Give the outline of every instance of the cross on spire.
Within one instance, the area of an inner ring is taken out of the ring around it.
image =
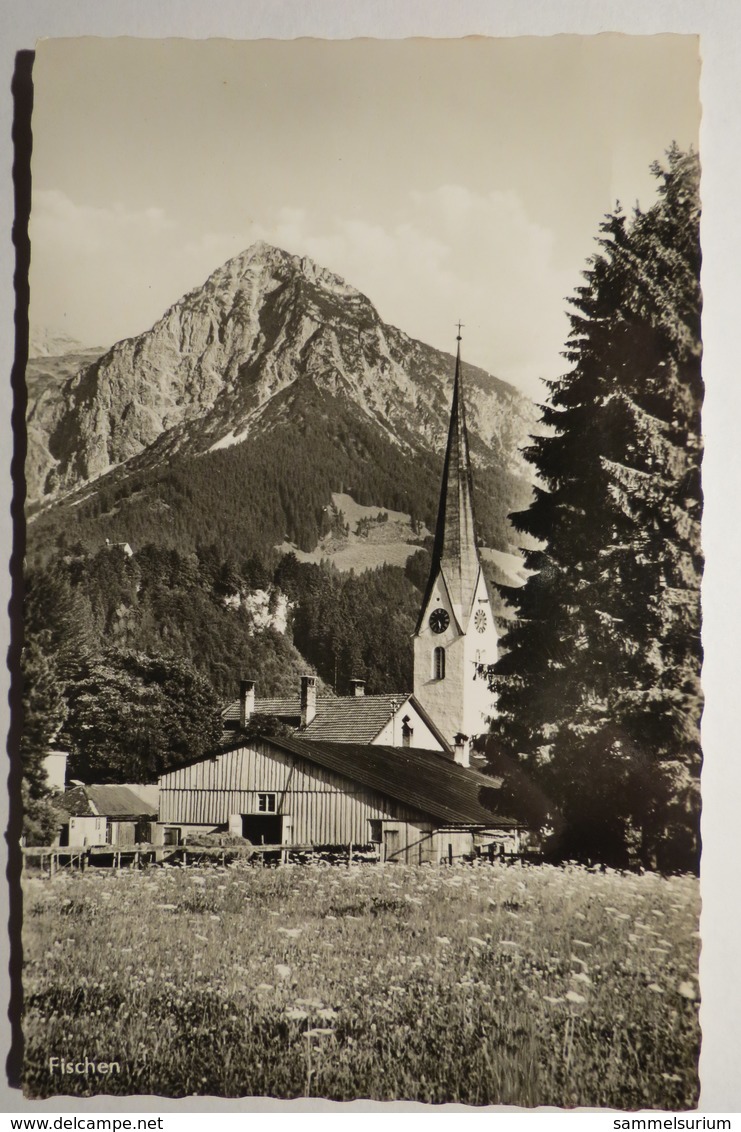
[[[462,337],[460,332],[461,332],[462,327],[466,324],[464,324],[459,320],[457,324],[458,332],[457,339],[460,343]]]

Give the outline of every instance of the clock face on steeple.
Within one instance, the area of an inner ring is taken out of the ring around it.
[[[474,619],[475,627],[478,632],[481,633],[485,632],[487,623],[487,618],[484,610],[479,609],[476,613]]]
[[[445,609],[439,607],[432,611],[429,618],[429,625],[433,632],[437,634],[444,632],[447,628],[450,622],[449,615]]]

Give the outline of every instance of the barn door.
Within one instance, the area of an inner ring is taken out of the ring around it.
[[[278,845],[282,843],[282,815],[270,814],[247,814],[242,816],[242,836],[254,845]]]
[[[120,847],[135,845],[136,836],[136,822],[118,822],[116,842]]]
[[[398,829],[390,828],[384,828],[383,833],[383,839],[384,850],[383,857],[384,861],[396,861],[400,860],[400,833]]]

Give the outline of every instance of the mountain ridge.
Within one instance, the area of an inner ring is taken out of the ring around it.
[[[35,326],[30,329],[28,353],[30,359],[57,358],[70,354],[83,354],[94,348],[84,344],[64,331],[54,327]]]
[[[334,391],[343,386],[366,416],[398,436],[404,410],[413,412],[426,440],[440,442],[446,408],[437,388],[425,399],[417,374],[410,380],[410,368],[422,374],[432,366],[444,374],[452,358],[383,323],[371,301],[335,274],[311,261],[259,242],[215,270],[202,286],[186,293],[145,333],[116,342],[104,355],[66,381],[63,394],[64,407],[48,442],[56,467],[44,486],[29,481],[29,496],[33,499],[70,490],[136,455],[172,429],[182,426],[193,445],[207,448],[224,443],[229,434],[244,439],[271,398],[298,380],[315,378]],[[516,401],[523,400],[511,386],[475,367],[466,366],[468,379],[479,389]],[[473,433],[482,432],[490,445],[498,430],[480,419],[473,404],[470,414]]]
[[[27,464],[29,518],[51,511],[90,518],[111,514],[110,500],[132,499],[134,481],[143,485],[142,507],[162,504],[161,482],[179,477],[178,495],[185,497],[196,480],[213,474],[192,462],[205,461],[222,476],[264,480],[263,498],[251,494],[251,509],[272,512],[269,523],[252,522],[256,538],[280,543],[287,538],[304,546],[321,526],[321,512],[340,485],[330,470],[355,482],[358,503],[400,508],[432,523],[439,477],[436,469],[446,441],[454,358],[384,323],[370,300],[339,276],[312,261],[259,242],[215,269],[203,285],[190,290],[166,310],[149,331],[122,341],[66,379],[52,411],[43,414],[29,401],[35,455]],[[508,499],[495,502],[497,513],[521,506],[530,484],[529,468],[520,450],[535,426],[535,408],[523,394],[484,370],[464,363],[472,457],[483,491],[503,490]],[[296,501],[291,501],[290,455],[295,450],[304,481]],[[406,475],[416,479],[407,496],[397,488]],[[274,463],[280,450],[281,467],[266,475],[263,465]],[[314,519],[299,516],[302,506],[313,510]],[[150,530],[140,515],[137,520],[141,532]],[[269,493],[281,497],[278,510]],[[321,487],[306,486],[313,476]]]

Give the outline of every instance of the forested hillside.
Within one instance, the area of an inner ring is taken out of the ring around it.
[[[412,690],[411,637],[420,598],[415,568],[383,567],[358,576],[298,562],[294,555],[239,559],[223,556],[212,543],[189,555],[151,544],[132,554],[113,544],[88,555],[81,547],[27,572],[24,663],[26,719],[22,747],[27,783],[33,793],[26,809],[35,816],[27,832],[43,828],[41,757],[54,740],[70,749],[70,774],[85,781],[153,780],[163,769],[213,749],[220,735],[220,709],[237,696],[240,677],[255,678],[259,696],[294,694],[302,672],[316,670],[329,691],[347,693],[351,677],[365,677],[368,693]]]
[[[286,540],[309,552],[329,528],[328,506],[333,492],[347,491],[358,503],[402,510],[431,528],[436,517],[442,458],[423,449],[411,460],[408,451],[353,412],[350,404],[310,385],[299,402],[292,404],[290,426],[259,435],[250,442],[195,457],[180,456],[167,468],[143,467],[129,474],[114,470],[98,482],[90,493],[82,492],[35,517],[29,527],[28,556],[31,563],[41,563],[53,553],[81,543],[89,552],[96,549],[107,539],[137,547],[153,542],[189,555],[200,545],[214,545],[222,556],[241,560],[256,554],[262,555]],[[479,536],[484,543],[506,550],[513,538],[506,512],[529,500],[529,484],[507,471],[489,466],[477,469],[475,490]],[[288,393],[277,395],[274,411],[282,414]]]

